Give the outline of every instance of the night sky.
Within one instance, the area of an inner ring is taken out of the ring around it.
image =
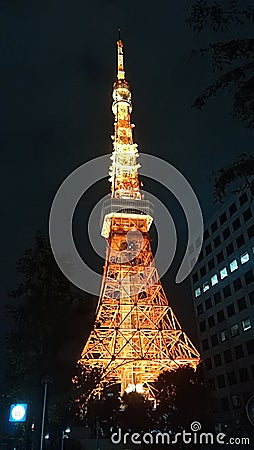
[[[36,230],[47,232],[50,207],[57,189],[66,176],[84,162],[111,151],[111,135],[113,131],[113,116],[111,110],[112,83],[115,79],[117,29],[121,28],[121,34],[125,47],[126,78],[131,82],[134,110],[132,119],[136,126],[134,134],[139,150],[162,158],[174,165],[190,182],[200,202],[205,218],[209,218],[219,206],[213,204],[212,187],[209,177],[213,171],[230,162],[243,152],[252,153],[253,135],[230,116],[231,96],[227,93],[212,99],[202,113],[190,108],[196,96],[218,76],[212,72],[209,57],[191,57],[191,50],[207,46],[210,42],[239,35],[249,35],[246,26],[219,35],[208,31],[195,35],[185,22],[190,12],[190,2],[148,1],[124,2],[96,0],[92,2],[75,0],[71,2],[51,0],[33,2],[12,0],[1,1],[1,103],[1,152],[2,158],[1,217],[3,241],[1,251],[2,272],[1,295],[2,305],[6,302],[8,291],[16,286],[16,261],[32,243]],[[167,274],[164,284],[167,293],[172,293],[172,304],[186,330],[193,336],[192,322],[185,321],[191,308],[190,292],[184,301],[183,286],[174,287],[173,276]],[[89,215],[92,204],[91,198],[80,203],[77,215],[82,220],[77,226],[80,236],[80,247],[89,245],[85,237],[85,214]],[[148,182],[144,184],[171,209],[172,197],[155,183]],[[110,187],[106,180],[95,188],[94,198],[106,195]],[[102,260],[93,263],[100,269]],[[172,208],[181,219],[176,205]],[[177,269],[173,265],[172,274]]]

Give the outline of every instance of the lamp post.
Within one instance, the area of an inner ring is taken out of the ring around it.
[[[52,382],[52,381],[51,377],[47,376],[44,378],[43,378],[41,382],[44,386],[43,405],[42,416],[41,433],[40,446],[40,450],[43,450],[44,434],[45,419],[46,409],[47,396],[48,384]]]
[[[70,427],[66,428],[63,432],[62,430],[61,445],[61,450],[64,450],[64,439],[69,438],[69,434],[71,431]]]
[[[96,450],[100,450],[99,445],[99,419],[100,418],[96,417]]]

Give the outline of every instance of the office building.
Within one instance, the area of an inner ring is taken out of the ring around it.
[[[248,422],[246,414],[246,404],[248,400],[254,393],[254,210],[253,191],[249,190],[233,198],[222,206],[216,216],[205,224],[204,239],[201,253],[191,276],[191,281],[201,354],[208,391],[212,422],[224,431],[229,430],[243,429]]]

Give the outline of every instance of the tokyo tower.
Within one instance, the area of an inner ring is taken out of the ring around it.
[[[167,300],[154,262],[149,235],[153,211],[151,201],[145,200],[141,191],[138,170],[140,166],[137,162],[138,154],[137,145],[133,141],[133,125],[131,121],[132,107],[130,85],[125,78],[123,51],[123,42],[119,39],[117,43],[117,60],[118,64],[117,79],[113,86],[113,101],[112,110],[115,117],[114,127],[112,161],[109,171],[111,187],[111,195],[103,204],[101,234],[106,240],[106,257],[100,295],[94,325],[82,352],[79,364],[88,369],[97,368],[102,372],[100,384],[121,384],[121,393],[133,391],[147,392],[151,383],[155,381],[164,370],[172,370],[188,365],[194,368],[198,365],[201,356],[182,329]]]

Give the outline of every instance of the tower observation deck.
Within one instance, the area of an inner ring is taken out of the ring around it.
[[[101,372],[98,390],[102,385],[121,383],[121,392],[134,390],[147,391],[152,382],[165,370],[174,370],[179,367],[189,365],[195,368],[199,362],[199,353],[182,329],[169,304],[161,284],[154,261],[150,243],[149,230],[153,220],[153,204],[143,197],[138,174],[139,169],[137,144],[133,142],[133,126],[131,119],[132,106],[130,84],[125,78],[123,47],[123,43],[120,38],[117,42],[117,78],[113,86],[113,100],[112,109],[115,119],[113,141],[113,149],[109,171],[111,190],[109,198],[104,202],[101,220],[101,234],[106,240],[106,255],[101,290],[94,325],[82,352],[79,363],[88,370],[97,367]]]

